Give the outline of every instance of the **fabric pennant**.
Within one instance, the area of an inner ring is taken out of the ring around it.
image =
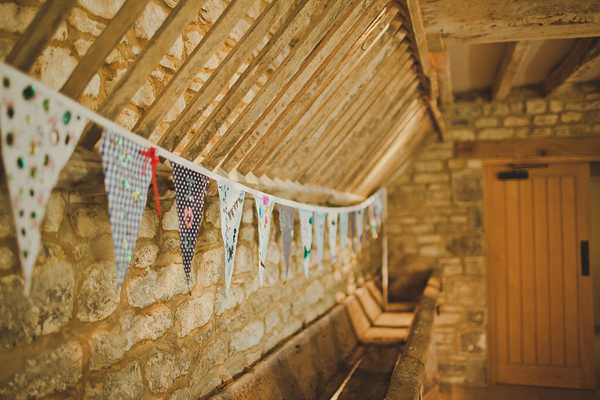
[[[139,228],[146,204],[148,188],[152,177],[152,168],[147,158],[141,154],[146,148],[105,128],[101,141],[100,146],[104,171],[104,181],[108,199],[111,227],[115,257],[117,265],[117,286],[120,287],[124,280],[127,269],[131,261],[132,254],[137,238]]]
[[[294,227],[295,209],[294,207],[282,205],[281,204],[278,206],[279,210],[280,228],[282,235],[283,258],[284,260],[286,275],[285,279],[287,280],[289,272],[290,262],[291,248],[291,244],[294,233]]]
[[[342,259],[344,266],[347,261],[347,252],[346,245],[347,247],[348,225],[348,212],[342,212],[339,217],[340,219],[340,234],[342,249]]]
[[[225,248],[225,267],[226,289],[226,294],[228,294],[233,273],[235,252],[239,234],[239,227],[241,219],[245,192],[227,184],[218,184],[218,189],[219,193],[221,210],[221,224],[222,236]]]
[[[332,262],[334,265],[337,261],[336,247],[338,216],[337,212],[333,211],[328,213],[328,235],[330,250],[331,252]]]
[[[356,224],[357,244],[357,250],[360,251],[362,247],[363,227],[363,212],[362,210],[358,210],[357,212],[356,210],[356,216],[355,220]]]
[[[173,162],[173,177],[175,189],[176,203],[179,220],[180,245],[182,254],[184,270],[189,285],[191,278],[191,264],[194,254],[198,231],[202,220],[204,204],[209,178],[195,171]]]
[[[356,212],[353,212],[349,213],[349,220],[350,236],[350,240],[352,248],[353,251],[356,252],[356,243],[355,239],[356,235]]]
[[[301,238],[303,249],[303,265],[306,278],[308,278],[309,265],[310,261],[310,257],[312,245],[313,216],[313,211],[299,210],[299,214],[301,226]]]
[[[323,273],[323,264],[324,242],[324,237],[325,221],[326,213],[322,212],[315,212],[316,216],[315,232],[316,236],[316,240],[318,263],[318,271],[321,276]]]
[[[270,224],[271,216],[274,206],[274,200],[267,195],[260,197],[254,195],[258,216],[259,249],[259,266],[258,264],[260,286],[262,289],[263,281],[264,269],[266,265],[266,261],[270,229]]]
[[[28,296],[31,286],[31,277],[40,246],[40,230],[46,211],[46,206],[53,188],[62,169],[72,154],[86,124],[86,119],[66,106],[61,100],[56,98],[53,91],[37,86],[35,81],[2,64],[0,70],[2,77],[2,85],[0,89],[0,121],[2,146],[2,155],[17,233],[19,257],[23,270],[25,292]]]
[[[373,239],[377,239],[378,238],[377,229],[377,225],[375,211],[375,206],[373,202],[369,207],[369,211],[368,216],[369,224],[371,235]]]

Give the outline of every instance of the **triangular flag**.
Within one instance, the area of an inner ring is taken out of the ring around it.
[[[301,227],[301,238],[303,249],[303,265],[306,278],[308,278],[309,267],[312,242],[313,218],[313,211],[299,210],[299,215]]]
[[[337,260],[336,255],[336,239],[337,233],[338,213],[333,211],[328,213],[328,237],[332,260],[332,264],[335,264]]]
[[[356,213],[356,217],[355,220],[356,224],[357,242],[357,250],[360,251],[362,246],[363,226],[363,211],[359,209]]]
[[[226,289],[228,295],[233,272],[235,252],[239,234],[239,227],[241,219],[245,192],[227,184],[218,184],[221,210],[221,228],[225,251],[225,267]]]
[[[63,167],[69,159],[78,141],[86,122],[85,118],[69,108],[49,89],[37,85],[35,81],[1,63],[2,82],[0,99],[1,105],[0,119],[2,139],[2,155],[17,233],[17,241],[19,248],[19,257],[24,273],[25,292],[28,296],[31,285],[31,277],[40,245],[40,229],[46,210],[46,206],[53,188]]]
[[[194,254],[197,237],[203,214],[203,210],[207,187],[209,182],[209,178],[197,172],[173,162],[172,162],[177,211],[179,219],[179,224],[180,244],[182,255],[184,269],[188,284],[190,283],[191,275],[191,264]]]
[[[104,172],[104,181],[108,199],[115,258],[117,265],[117,286],[120,287],[124,280],[127,268],[130,264],[146,202],[148,189],[152,175],[152,168],[148,158],[141,154],[146,148],[109,130],[105,129],[100,145]]]
[[[355,253],[356,251],[356,243],[355,239],[356,235],[356,212],[353,212],[349,213],[349,222],[350,234],[350,238],[352,249]]]
[[[324,242],[324,238],[325,218],[326,214],[322,212],[316,212],[316,221],[315,228],[317,252],[318,260],[318,270],[319,274],[323,275],[323,264]]]
[[[291,246],[291,242],[293,237],[294,231],[294,225],[295,209],[294,207],[282,205],[280,203],[279,207],[280,229],[281,229],[282,237],[283,257],[285,266],[286,276],[286,280],[288,277],[290,264]]]
[[[369,207],[369,211],[368,215],[369,221],[370,231],[373,238],[373,239],[377,239],[378,237],[377,231],[377,227],[375,211],[375,205],[373,202]]]
[[[348,224],[348,213],[342,212],[340,215],[340,233],[342,249],[342,259],[344,266],[347,261],[347,252],[346,245],[347,247]]]
[[[262,289],[263,283],[263,277],[267,254],[270,229],[271,214],[274,207],[274,201],[268,195],[264,195],[261,197],[254,195],[258,216],[259,249],[259,266],[258,264],[260,286]]]

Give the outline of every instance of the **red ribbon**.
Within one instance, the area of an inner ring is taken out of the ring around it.
[[[147,151],[141,151],[140,154],[147,157],[144,161],[142,173],[143,177],[145,174],[148,160],[151,160],[153,185],[157,211],[158,215],[161,216],[161,207],[160,202],[157,182],[156,177],[156,165],[160,162],[159,158],[156,154],[156,148],[151,148]]]

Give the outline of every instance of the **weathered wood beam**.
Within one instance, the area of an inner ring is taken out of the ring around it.
[[[314,76],[286,107],[284,111],[277,113],[274,119],[267,120],[264,127],[260,124],[250,129],[255,130],[261,129],[262,136],[254,146],[246,155],[238,167],[241,171],[260,173],[267,170],[270,164],[269,160],[277,156],[287,143],[293,139],[290,130],[296,125],[316,111],[319,103],[338,87],[340,83],[368,53],[374,58],[378,52],[374,47],[382,47],[392,39],[393,30],[380,37],[397,12],[397,8],[383,12],[374,5],[370,11],[376,11],[375,15],[368,13],[358,24],[347,39],[321,71]]]
[[[227,39],[228,35],[250,7],[256,0],[233,0],[222,13],[206,34],[170,80],[167,85],[133,128],[133,131],[143,137],[148,138],[172,107],[175,102],[188,87],[213,54],[217,51],[220,45]]]
[[[125,73],[97,110],[99,114],[113,121],[146,80],[149,74],[153,71],[181,33],[194,19],[206,0],[197,1],[182,1],[174,8]],[[96,125],[92,125],[80,140],[80,144],[89,149],[98,141],[102,133],[102,129]]]
[[[279,55],[284,48],[313,13],[319,4],[318,0],[303,0],[292,12],[286,20],[245,70],[226,94],[181,153],[184,157],[194,160],[202,151],[218,131],[220,127],[271,64]]]
[[[96,39],[71,74],[66,82],[61,89],[60,92],[74,99],[78,99],[94,76],[104,63],[105,59],[118,43],[121,38],[133,24],[138,16],[146,7],[148,0],[127,0],[121,7],[117,13],[110,21],[101,34]]]
[[[559,139],[551,138],[547,139],[519,141],[515,140],[468,142],[456,142],[454,146],[455,157],[459,158],[508,159],[522,159],[546,157],[576,157],[600,159],[600,138],[594,137],[581,137],[579,138],[569,138]]]
[[[600,38],[585,38],[577,40],[571,50],[565,57],[549,74],[542,83],[542,89],[545,95],[549,95],[558,90],[571,80],[584,73],[596,63],[600,57]]]
[[[433,66],[436,72],[439,91],[439,103],[442,109],[451,105],[454,100],[450,64],[450,58],[449,53],[446,49],[445,51],[435,52],[430,53],[433,60]]]
[[[349,12],[360,8],[361,2],[354,0],[335,0],[330,2],[318,18],[307,28],[306,33],[294,47],[285,59],[241,114],[204,158],[202,163],[208,168],[212,168],[220,163],[229,151],[236,151],[235,146],[250,126],[275,98],[282,88],[288,89],[288,84],[295,74],[302,70],[302,65],[306,59],[308,65],[320,51],[311,52],[325,36],[337,19],[352,2]],[[312,68],[318,68],[319,62]],[[320,42],[324,47],[326,42]],[[310,53],[312,58],[307,60]],[[338,29],[332,29],[332,33]],[[324,60],[325,56],[320,61]]]
[[[271,2],[259,16],[248,30],[190,101],[176,119],[169,127],[157,144],[168,150],[173,151],[227,84],[242,64],[249,58],[260,43],[293,3],[293,0],[280,0]]]
[[[26,73],[28,73],[38,57],[43,51],[48,42],[50,41],[61,23],[67,16],[71,8],[76,4],[76,0],[47,0],[40,8],[33,20],[19,38],[6,58],[5,62]]]
[[[274,122],[280,112],[285,109],[300,92],[307,87],[307,83],[320,74],[335,57],[347,36],[348,32],[355,29],[355,22],[367,14],[369,10],[365,11],[367,7],[371,8],[372,0],[367,1],[361,1],[357,4],[351,5],[345,13],[340,17],[308,58],[302,65],[292,80],[281,90],[277,96],[255,121],[249,130],[248,125],[244,127],[245,132],[243,136],[223,161],[221,165],[226,170],[235,167],[264,134],[264,130],[259,130],[257,126],[266,127],[269,122]],[[373,4],[380,4],[379,11],[384,4],[386,0],[378,0]],[[238,124],[242,114],[235,122],[235,129],[242,129]],[[234,129],[233,125],[230,130]]]
[[[495,76],[492,87],[492,100],[502,100],[508,95],[514,83],[516,77],[530,48],[530,42],[526,41],[522,41],[518,42],[511,42],[506,44],[502,58],[502,62]]]

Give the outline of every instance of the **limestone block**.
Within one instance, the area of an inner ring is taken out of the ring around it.
[[[508,114],[509,114],[510,110],[508,105],[507,104],[497,103],[487,103],[483,105],[483,115],[488,116],[492,115],[493,116],[504,116]]]
[[[190,381],[190,387],[197,387],[201,385],[209,371],[215,367],[223,364],[227,358],[227,345],[220,338],[215,338],[208,343],[200,352],[199,362],[191,376]]]
[[[99,36],[102,32],[105,27],[105,24],[92,20],[87,14],[86,12],[76,7],[71,10],[68,19],[69,23],[73,25],[78,31],[85,33],[89,33],[95,36]]]
[[[485,281],[485,277],[475,276],[454,276],[448,278],[447,287],[448,292],[446,295],[448,300],[454,304],[473,305],[480,305],[485,304],[486,300]]]
[[[192,355],[190,351],[185,348],[177,354],[172,354],[168,352],[154,348],[150,353],[149,358],[145,366],[145,376],[149,384],[150,390],[154,393],[158,393],[163,392],[169,389],[177,378],[187,373],[192,360]]]
[[[434,160],[420,160],[422,161],[417,161],[414,163],[414,167],[415,171],[420,172],[438,172],[443,170],[444,168],[444,164],[442,161]]]
[[[82,359],[83,355],[81,345],[75,341],[71,341],[51,351],[41,355],[36,358],[25,363],[22,370],[17,373],[1,386],[0,390],[0,394],[3,398],[18,399],[22,399],[39,398],[56,391],[64,390],[75,385],[82,375]]]
[[[179,231],[179,218],[177,212],[177,208],[175,203],[173,203],[169,210],[163,214],[162,219],[162,226],[163,230],[170,231]]]
[[[23,33],[34,18],[37,11],[36,7],[22,7],[13,3],[0,4],[0,26],[5,30],[16,33]]]
[[[486,348],[486,335],[484,331],[469,331],[460,333],[460,348],[461,352],[470,353],[483,353]]]
[[[155,340],[165,334],[173,326],[173,317],[170,309],[163,305],[158,305],[143,313],[128,313],[123,315],[120,320],[121,327],[127,340],[128,349],[134,345],[145,340]]]
[[[85,89],[83,93],[85,95],[89,95],[93,97],[97,97],[99,95],[100,89],[101,80],[99,75],[95,74],[94,76],[88,84]]]
[[[201,33],[196,30],[192,30],[184,34],[186,35],[185,36],[184,45],[186,55],[188,55],[192,53],[192,52],[202,39],[202,37]]]
[[[322,283],[318,280],[314,280],[307,288],[305,294],[306,305],[308,306],[312,305],[316,303],[320,300],[325,299],[325,290]]]
[[[250,307],[242,307],[238,309],[226,312],[217,317],[216,331],[220,333],[223,332],[230,332],[234,330],[239,328],[247,323],[252,317],[252,311]]]
[[[155,210],[149,208],[145,208],[141,222],[138,234],[138,238],[146,238],[151,239],[155,237],[157,232],[158,226],[158,216]]]
[[[225,2],[221,0],[217,0],[219,1],[214,1],[208,2],[203,5],[199,14],[200,19],[204,22],[211,25],[217,20],[226,6]]]
[[[246,350],[258,344],[261,340],[264,335],[264,324],[260,321],[256,320],[249,323],[241,330],[233,333],[231,339],[231,343],[230,354]]]
[[[116,288],[116,263],[109,261],[103,261],[91,265],[86,272],[78,297],[78,309],[77,318],[83,321],[98,321],[104,319],[116,309],[119,301],[119,295]]]
[[[459,256],[475,256],[483,254],[483,239],[480,234],[471,234],[473,235],[455,236],[457,237],[448,238],[446,241],[446,248],[452,255]]]
[[[181,60],[183,56],[184,47],[184,43],[181,36],[178,36],[178,37],[170,49],[169,48],[168,54],[174,57],[178,60]]]
[[[539,126],[543,126],[554,125],[558,122],[558,115],[554,114],[545,114],[541,115],[535,115],[533,119],[534,124]]]
[[[164,118],[164,122],[173,122],[181,112],[182,112],[186,105],[185,99],[183,95],[177,99],[175,103],[169,111],[165,116]]]
[[[549,107],[551,112],[553,113],[557,113],[562,111],[563,109],[563,105],[562,101],[554,99],[553,99],[549,101]]]
[[[16,256],[11,248],[7,247],[0,247],[0,270],[6,271],[12,269],[17,262]]]
[[[234,262],[234,275],[240,274],[248,272],[253,272],[257,270],[258,266],[258,257],[255,252],[251,250],[248,246],[240,244],[239,243],[236,250],[236,254]],[[223,259],[223,249],[219,249],[220,259]],[[224,261],[220,260],[220,264],[224,264]]]
[[[143,308],[154,303],[160,299],[164,301],[170,300],[176,294],[186,293],[191,289],[186,282],[185,272],[182,264],[172,264],[157,271],[149,270],[146,275],[132,278],[126,290],[129,303],[133,306]]]
[[[498,126],[498,119],[493,117],[482,117],[475,120],[475,127],[478,128],[483,128],[494,127]]]
[[[125,0],[104,0],[100,2],[93,0],[80,0],[79,3],[88,10],[94,14],[106,19],[112,19],[116,14],[119,10]]]
[[[457,171],[452,173],[452,192],[454,200],[458,203],[468,203],[481,201],[483,199],[482,178],[481,172],[475,171]]]
[[[475,140],[476,136],[474,131],[471,129],[448,129],[445,135],[445,139],[449,141],[470,141]]]
[[[152,2],[149,2],[145,9],[135,22],[134,31],[136,36],[143,39],[150,39],[158,29],[166,18],[167,14],[160,6]]]
[[[153,265],[156,260],[159,248],[155,243],[149,242],[142,242],[138,240],[135,247],[132,257],[132,260],[130,266],[132,267],[145,269]]]
[[[85,391],[85,400],[136,400],[141,398],[144,392],[144,385],[140,366],[137,361],[132,361],[126,365],[119,371],[107,373],[102,381],[97,383],[87,383]]]
[[[560,119],[561,117],[561,122],[566,123],[573,123],[578,122],[582,119],[582,114],[578,112],[565,112],[561,114]]]
[[[500,140],[507,139],[511,138],[514,134],[514,130],[507,128],[486,128],[481,130],[478,134],[478,140]]]
[[[221,314],[225,311],[234,308],[237,304],[241,304],[244,300],[245,296],[244,289],[238,286],[231,285],[230,289],[229,294],[225,294],[225,286],[222,285],[218,287],[215,305],[215,311],[217,315]]]
[[[59,47],[47,47],[42,53],[34,65],[33,70],[39,76],[41,81],[57,91],[66,81],[78,63],[76,59],[70,55],[70,49]]]
[[[178,337],[183,337],[189,334],[194,329],[205,325],[211,318],[213,314],[215,302],[215,297],[213,293],[206,293],[199,297],[189,300],[178,307],[175,317],[176,330]]]
[[[525,104],[527,114],[542,114],[547,111],[546,110],[547,108],[547,104],[546,100],[542,99],[530,99],[532,100],[527,100]]]
[[[414,175],[414,182],[419,183],[432,183],[447,182],[450,180],[450,176],[446,173],[418,173]]]
[[[70,211],[70,219],[75,233],[79,236],[88,239],[92,239],[104,234],[111,234],[108,211],[105,207],[97,206],[82,206]]]
[[[186,388],[182,388],[175,391],[169,398],[169,400],[190,400],[192,395],[190,389]]]
[[[138,90],[132,99],[132,103],[137,106],[142,108],[146,108],[150,106],[154,102],[155,98],[152,85],[147,79],[142,86]]]
[[[268,333],[270,332],[281,324],[279,313],[277,309],[273,309],[273,310],[269,312],[266,316],[265,323],[266,332]]]
[[[214,248],[216,249],[209,250],[200,254],[195,255],[193,263],[198,265],[198,269],[197,282],[199,286],[207,287],[217,283],[224,270],[224,257],[222,248]],[[238,248],[236,255],[236,261],[239,256],[240,250],[243,248]],[[239,268],[234,268],[234,273],[239,271]]]
[[[526,126],[530,124],[530,121],[528,117],[509,116],[504,119],[504,126],[507,127],[521,127]]]
[[[91,350],[90,355],[90,370],[98,370],[112,365],[123,358],[124,354],[130,347],[127,343],[127,339],[123,333],[119,329],[109,328],[108,330],[104,329],[98,330],[93,333],[92,334],[89,341]]]

